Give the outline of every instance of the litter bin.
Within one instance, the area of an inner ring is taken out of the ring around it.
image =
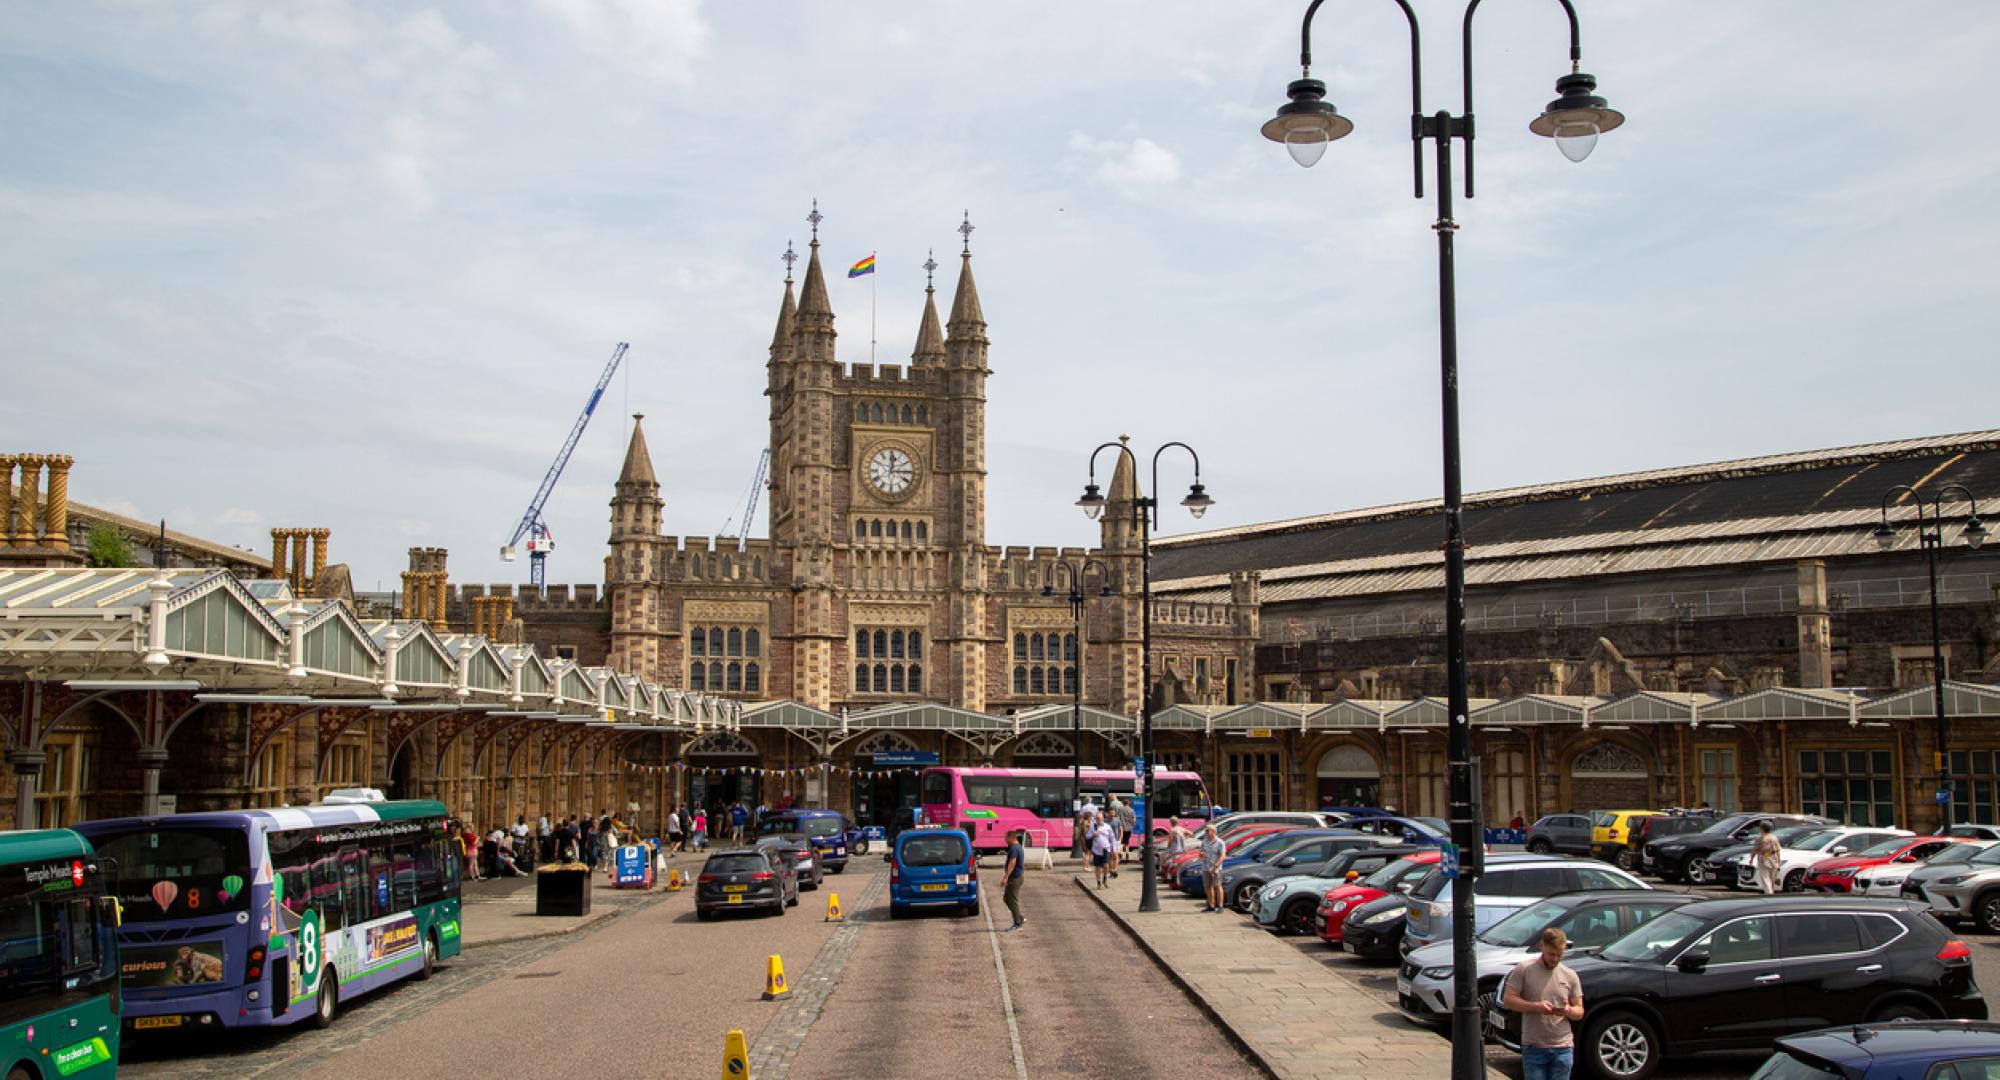
[[[589,870],[582,868],[573,869],[547,867],[536,870],[536,915],[541,916],[580,916],[589,914],[591,907],[591,884]]]

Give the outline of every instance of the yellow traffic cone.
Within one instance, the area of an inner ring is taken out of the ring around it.
[[[680,872],[677,868],[669,870],[669,875],[667,886],[669,892],[673,892],[680,891],[683,887],[683,882],[681,878]]]
[[[781,957],[775,953],[768,957],[767,966],[767,986],[762,995],[763,1000],[771,1001],[789,998],[790,991],[783,969]]]
[[[842,921],[843,917],[839,898],[837,893],[830,893],[828,900],[828,904],[825,921],[829,922]]]
[[[748,1074],[746,1041],[743,1031],[739,1029],[733,1029],[726,1035],[723,1066],[721,1076],[723,1080],[747,1080]]]

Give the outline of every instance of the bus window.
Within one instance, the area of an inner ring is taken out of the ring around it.
[[[1207,817],[1206,801],[1199,781],[1190,779],[1173,780],[1162,780],[1157,782],[1157,795],[1153,812],[1155,817],[1163,818],[1176,817]]]
[[[138,828],[130,832],[99,836],[93,843],[99,855],[119,870],[120,894],[129,922],[149,922],[249,910],[249,889],[226,893],[222,883],[233,876],[245,881],[253,880],[246,834],[236,829],[195,827]],[[155,894],[154,885],[163,881],[173,884],[172,892]],[[159,903],[159,896],[168,896],[167,904]]]
[[[100,965],[98,930],[95,905],[90,898],[73,898],[65,903],[64,921],[65,953],[63,966],[65,974],[75,974],[95,971]]]
[[[997,778],[983,778],[965,777],[963,783],[967,803],[977,806],[1007,806],[1007,786],[1004,780]]]
[[[53,989],[60,976],[55,928],[47,918],[48,910],[28,897],[0,903],[0,997],[13,998],[38,988]]]
[[[363,853],[356,847],[344,847],[339,851],[337,859],[340,884],[340,897],[345,925],[357,925],[367,920],[369,904],[367,896],[370,887],[365,878],[366,867]]]
[[[445,864],[440,857],[442,843],[436,840],[421,838],[415,841],[412,853],[417,904],[433,903],[443,899],[447,896]]]
[[[924,773],[922,779],[921,802],[928,805],[944,805],[952,802],[953,778],[951,774],[940,771]]]
[[[282,906],[293,918],[288,920],[285,929],[295,929],[297,917],[313,904],[312,862],[316,847],[309,832],[304,830],[267,833],[267,844],[274,871],[282,892]]]
[[[306,906],[320,914],[323,929],[327,932],[338,931],[346,925],[341,900],[342,887],[337,853],[322,851],[316,855],[312,868],[312,881],[311,900]]]

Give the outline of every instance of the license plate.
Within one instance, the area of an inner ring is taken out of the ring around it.
[[[1396,983],[1399,995],[1408,996],[1412,995],[1412,985],[1411,980],[1405,977],[1399,976]]]
[[[925,884],[920,886],[920,891],[929,892],[942,892],[948,890],[948,885],[941,883]]]
[[[741,895],[730,895],[726,898],[728,904],[741,904],[745,898]]]
[[[741,884],[725,885],[723,889],[725,893],[745,893],[749,886]]]
[[[813,865],[812,860],[808,859],[799,861],[798,868],[803,869],[811,869]]]
[[[955,884],[962,886],[970,883],[969,875],[955,875]]]
[[[182,1026],[184,1017],[178,1015],[166,1016],[138,1017],[133,1020],[134,1029],[153,1029],[174,1028]]]
[[[1358,954],[1360,949],[1352,942],[1343,942],[1343,949],[1348,952]]]

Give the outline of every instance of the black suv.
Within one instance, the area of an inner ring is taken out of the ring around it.
[[[709,855],[697,879],[695,906],[698,919],[708,921],[720,912],[756,909],[781,916],[786,908],[798,904],[798,880],[790,859],[772,848],[737,848],[717,851]]]
[[[1821,818],[1801,815],[1769,814],[1736,814],[1716,820],[1701,830],[1647,841],[1642,851],[1641,866],[1668,882],[1709,883],[1705,859],[1719,849],[1755,838],[1761,824],[1768,822],[1774,829],[1792,825],[1833,824]]]
[[[1577,1026],[1576,1059],[1584,1075],[1644,1080],[1666,1059],[1693,1054],[1766,1050],[1780,1037],[1823,1027],[1900,1019],[1986,1019],[1987,1007],[1974,981],[1970,949],[1917,907],[1885,897],[1784,896],[1696,901],[1660,916],[1592,955],[1569,963],[1580,979],[1587,1013]],[[1520,1016],[1496,1007],[1487,1012],[1487,1027],[1501,1043],[1519,1048]]]

